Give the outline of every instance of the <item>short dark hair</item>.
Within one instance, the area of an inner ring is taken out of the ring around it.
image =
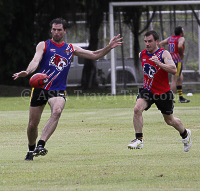
[[[159,39],[159,36],[156,31],[152,30],[148,31],[144,34],[144,36],[148,36],[152,35],[153,36],[155,41]]]
[[[63,29],[66,30],[67,26],[67,23],[65,19],[61,18],[55,18],[57,19],[53,19],[50,23],[51,28],[54,23],[57,24],[62,24],[63,25]]]
[[[179,34],[183,33],[182,27],[180,26],[179,26],[175,28],[174,32],[176,36],[181,35]]]

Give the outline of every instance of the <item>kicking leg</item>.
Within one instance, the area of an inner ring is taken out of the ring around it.
[[[45,125],[43,129],[42,134],[40,140],[42,140],[46,142],[50,137],[52,135],[56,128],[60,117],[63,109],[64,109],[65,103],[66,102],[64,98],[62,97],[53,97],[55,98],[50,98],[49,101],[48,101],[51,108],[51,115],[49,119]]]
[[[43,156],[47,154],[48,150],[45,148],[44,147],[47,141],[53,133],[54,132],[56,128],[60,117],[63,109],[64,109],[65,103],[65,99],[62,97],[53,97],[48,100],[51,110],[51,115],[47,122],[46,123],[42,131],[42,134],[39,141],[38,142],[37,146],[33,153],[34,156],[38,156],[41,155]]]

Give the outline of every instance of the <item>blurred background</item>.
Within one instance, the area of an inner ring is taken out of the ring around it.
[[[26,69],[34,55],[36,46],[40,41],[44,41],[51,38],[49,23],[55,18],[62,17],[68,22],[67,32],[65,36],[65,41],[80,46],[85,49],[94,50],[102,48],[110,42],[109,2],[133,2],[135,1],[87,0],[61,0],[57,1],[53,0],[0,0],[0,27],[1,31],[0,36],[0,66],[0,86],[3,87],[7,86],[14,87],[19,90],[22,87],[29,87],[28,81],[30,76],[13,81],[12,74]],[[123,6],[114,7],[114,35],[121,34],[124,39],[124,43],[122,47],[116,47],[115,52],[116,78],[117,94],[119,94],[124,90],[136,89],[142,84],[143,80],[141,65],[138,58],[138,53],[145,48],[143,40],[144,33],[149,30],[156,30],[160,36],[160,41],[174,34],[174,28],[177,26],[183,26],[184,30],[186,48],[183,68],[184,82],[184,90],[190,92],[200,92],[199,44],[200,32],[199,24],[200,12],[198,3],[190,5],[178,5],[148,6],[144,5],[140,6]],[[96,61],[88,60],[74,56],[71,66],[68,78],[68,89],[73,88],[78,88],[93,91],[106,91],[110,92],[111,86],[111,58],[110,53]],[[6,91],[1,88],[0,92]],[[162,0],[156,2],[166,2]]]

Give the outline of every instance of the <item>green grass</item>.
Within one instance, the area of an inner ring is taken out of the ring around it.
[[[186,128],[192,129],[193,146],[187,154],[183,150],[183,145],[180,137],[177,131],[164,123],[162,116],[158,110],[154,106],[148,111],[144,113],[144,148],[140,150],[128,150],[127,145],[134,137],[134,132],[132,123],[133,109],[135,102],[135,96],[130,95],[112,96],[91,95],[73,96],[69,96],[57,128],[55,132],[45,146],[50,152],[44,157],[39,157],[29,162],[23,160],[27,151],[27,144],[26,129],[28,121],[29,107],[29,102],[27,98],[17,97],[0,98],[0,190],[5,191],[26,191],[30,190],[35,191],[60,191],[67,190],[90,191],[122,191],[136,190],[145,191],[167,191],[172,190],[195,191],[200,190],[200,154],[199,150],[200,140],[200,94],[195,94],[191,98],[191,103],[185,104],[175,103],[174,115],[182,120]],[[49,106],[46,106],[41,121],[39,128],[39,136],[41,133],[42,128],[50,114]]]

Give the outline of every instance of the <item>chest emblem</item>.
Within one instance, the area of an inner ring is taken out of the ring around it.
[[[155,75],[157,71],[155,67],[146,63],[145,62],[144,67],[143,71],[144,69],[144,74],[148,76],[150,78],[154,78],[154,74]]]
[[[68,66],[68,62],[67,59],[57,54],[54,54],[51,58],[49,64],[49,65],[54,66],[55,66],[58,71],[62,71],[64,68],[64,67]]]

